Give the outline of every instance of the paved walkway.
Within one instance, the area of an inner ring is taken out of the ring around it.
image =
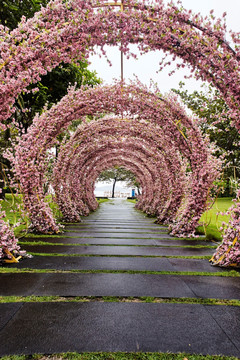
[[[132,203],[120,199],[101,204],[100,208],[81,223],[67,226],[65,233],[58,237],[44,237],[45,245],[38,244],[43,238],[27,238],[22,247],[36,255],[31,259],[26,259],[17,264],[18,273],[1,273],[0,296],[22,296],[21,302],[0,303],[0,355],[13,354],[53,353],[71,351],[83,352],[92,351],[116,351],[133,352],[137,351],[176,352],[228,355],[240,357],[240,306],[192,304],[190,299],[217,299],[240,300],[240,278],[215,276],[227,271],[222,269],[210,266],[208,260],[199,258],[213,254],[215,244],[206,243],[200,239],[196,240],[181,240],[169,236],[165,227],[154,224],[154,220],[135,210]],[[27,302],[23,301],[25,296],[34,296],[39,297],[47,296],[46,300]],[[159,302],[147,302],[147,297],[155,298]],[[193,275],[178,272],[198,272]],[[182,303],[173,303],[181,297]],[[203,276],[207,272],[211,272],[212,276]],[[184,259],[178,256],[189,256]],[[24,272],[27,267],[30,272]]]

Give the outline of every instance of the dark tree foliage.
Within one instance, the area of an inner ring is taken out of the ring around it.
[[[225,102],[220,96],[217,90],[209,86],[207,90],[203,91],[190,93],[184,89],[184,83],[179,83],[179,89],[171,89],[180,96],[182,101],[198,118],[203,120],[198,124],[204,133],[209,135],[210,141],[216,144],[216,148],[215,155],[218,156],[224,155],[225,160],[224,177],[226,186],[225,191],[226,196],[231,195],[230,183],[233,178],[237,179],[240,178],[240,153],[239,149],[240,139],[240,135],[235,127],[231,127],[231,119],[225,115],[229,109]]]
[[[29,18],[33,17],[34,13],[40,10],[42,6],[46,6],[49,1],[50,0],[0,0],[0,21],[2,25],[6,26],[11,30],[17,27],[18,24],[21,20],[22,16]]]
[[[49,108],[60,100],[67,92],[69,85],[76,85],[76,89],[84,85],[93,86],[101,82],[96,73],[88,70],[86,61],[79,61],[71,64],[62,64],[46,75],[42,77],[41,81],[36,84],[32,84],[27,88],[30,90],[37,87],[40,91],[20,94],[15,104],[16,112],[12,115],[18,127],[19,135],[26,133],[35,115],[42,112],[42,110],[46,103]],[[0,23],[12,30],[17,27],[23,16],[30,18],[38,11],[40,11],[42,6],[46,6],[50,0],[0,0]],[[0,141],[1,145],[0,156],[0,188],[6,186],[5,176],[2,170],[2,167],[10,169],[10,164],[3,156],[5,149],[10,145],[10,139],[15,132],[7,131],[0,134]]]
[[[100,81],[95,72],[88,71],[87,62],[81,62],[69,64],[61,64],[46,75],[42,77],[41,81],[28,87],[29,89],[38,87],[39,91],[34,93],[31,92],[26,94],[24,92],[20,95],[16,104],[17,110],[14,115],[15,119],[18,124],[21,133],[26,133],[36,113],[40,113],[47,102],[49,108],[67,94],[68,87],[74,85],[79,88],[83,85],[93,86],[100,83]],[[23,109],[27,109],[27,111],[23,111]]]

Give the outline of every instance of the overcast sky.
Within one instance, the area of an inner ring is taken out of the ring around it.
[[[139,56],[138,60],[132,59],[128,60],[124,58],[124,76],[126,80],[133,79],[135,74],[144,84],[149,84],[151,79],[158,83],[158,86],[162,93],[168,92],[171,88],[177,88],[180,81],[184,81],[187,87],[190,91],[199,90],[201,83],[200,81],[196,82],[195,80],[184,80],[184,74],[189,75],[188,70],[178,70],[173,76],[169,77],[168,74],[171,69],[167,68],[160,73],[156,73],[159,67],[159,62],[162,56],[162,52],[158,51]],[[240,23],[239,19],[240,13],[240,0],[182,0],[183,7],[187,9],[191,9],[196,13],[200,12],[204,16],[209,14],[210,10],[214,9],[215,15],[222,18],[222,14],[226,11],[228,15],[226,19],[228,28],[237,32],[240,32]],[[92,63],[89,68],[92,70],[96,70],[99,76],[103,79],[105,83],[111,84],[114,78],[120,79],[120,51],[115,47],[105,47],[109,58],[112,63],[111,68],[105,59],[97,56],[90,57]],[[169,1],[165,0],[166,4]],[[133,47],[130,49],[137,49]]]

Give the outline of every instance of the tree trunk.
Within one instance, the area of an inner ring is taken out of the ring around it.
[[[56,145],[55,148],[55,157],[57,160],[58,156],[59,150],[59,145]]]
[[[5,187],[5,183],[1,173],[0,171],[0,188],[2,191],[0,193],[0,200],[4,200],[5,198],[5,192],[6,192],[4,188]]]
[[[114,198],[115,192],[115,187],[117,180],[118,179],[114,178],[112,190],[112,198]]]

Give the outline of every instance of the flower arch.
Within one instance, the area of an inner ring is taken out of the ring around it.
[[[150,209],[150,205],[154,199],[154,195],[159,202],[160,197],[158,193],[164,187],[168,193],[171,186],[167,188],[166,184],[170,185],[170,179],[166,179],[165,187],[159,183],[159,179],[169,171],[163,172],[163,165],[157,170],[157,162],[151,161],[150,157],[157,154],[152,151],[148,151],[140,146],[137,147],[134,140],[122,143],[121,141],[110,142],[112,144],[104,146],[104,143],[99,146],[99,149],[94,149],[90,154],[86,154],[86,157],[80,162],[78,157],[76,157],[76,164],[72,162],[71,165],[71,169],[67,174],[64,170],[65,176],[64,175],[65,183],[72,180],[72,184],[68,190],[68,194],[79,189],[82,189],[82,199],[88,203],[88,197],[93,198],[93,189],[94,183],[100,172],[105,169],[109,168],[109,164],[113,161],[117,161],[116,165],[124,165],[128,167],[130,163],[135,166],[134,172],[138,177],[143,189],[141,198],[139,200],[138,207],[143,209],[150,214],[157,213],[157,205],[154,210],[153,204]],[[57,188],[63,189],[59,180],[63,179],[62,174],[63,168],[58,169],[57,165],[56,167],[57,175],[53,182],[57,184]],[[78,176],[78,180],[80,184],[77,185],[72,178],[73,170]],[[63,199],[62,191],[60,191],[59,199]],[[72,193],[71,199],[76,199]],[[61,167],[60,162],[59,160],[59,167]],[[64,187],[64,192],[67,190]],[[142,175],[140,176],[140,171]]]
[[[70,0],[66,2],[61,0],[55,0],[27,21],[23,19],[18,28],[10,32],[1,25],[0,32],[1,39],[0,48],[2,56],[0,64],[0,79],[2,96],[0,106],[1,112],[0,121],[4,122],[14,110],[13,105],[18,94],[25,89],[30,83],[38,81],[42,75],[56,67],[61,61],[68,62],[72,59],[90,55],[96,45],[101,47],[105,44],[116,45],[121,44],[122,51],[129,55],[128,43],[136,43],[141,51],[160,50],[172,54],[174,59],[179,56],[183,61],[182,67],[188,65],[198,78],[211,82],[220,92],[231,109],[231,115],[235,124],[239,129],[239,85],[240,81],[238,68],[240,57],[237,34],[232,33],[232,40],[236,48],[231,47],[225,39],[226,35],[226,28],[225,23],[219,19],[214,23],[211,18],[205,20],[199,15],[195,15],[170,3],[166,5],[160,0],[155,5],[148,5],[143,2],[132,0],[128,0],[125,6],[125,11],[118,12],[107,6],[105,0]]]
[[[134,172],[142,186],[143,190],[142,196],[144,199],[149,195],[145,189],[154,188],[154,176],[153,171],[149,166],[149,158],[142,152],[136,150],[125,150],[118,147],[115,148],[112,146],[109,153],[109,148],[102,148],[95,151],[92,157],[90,156],[82,162],[81,169],[77,156],[75,163],[66,163],[64,158],[62,163],[66,166],[61,166],[62,155],[60,156],[57,164],[54,170],[54,174],[53,185],[56,193],[57,201],[61,210],[66,216],[68,218],[71,211],[69,213],[69,203],[78,208],[78,217],[79,213],[83,215],[88,214],[90,210],[95,210],[97,206],[96,200],[93,196],[93,185],[100,172],[114,165],[121,165]],[[82,208],[88,201],[89,197],[92,199],[93,206],[90,205]],[[71,171],[75,171],[78,176],[73,176]],[[64,177],[65,181],[65,187],[64,189],[62,182]],[[87,194],[87,187],[91,189]],[[68,200],[64,201],[66,195]],[[67,211],[64,210],[67,205]]]
[[[167,214],[172,212],[172,219],[177,221],[172,226],[172,233],[180,235],[193,233],[200,215],[204,208],[208,192],[217,174],[217,161],[213,161],[207,141],[203,139],[194,121],[187,117],[184,111],[173,97],[167,100],[159,98],[157,89],[155,93],[147,91],[145,87],[138,85],[124,85],[120,82],[112,86],[100,86],[93,89],[77,90],[71,89],[67,95],[58,104],[35,119],[32,127],[26,136],[21,139],[17,147],[14,161],[16,175],[19,180],[25,203],[30,212],[32,223],[35,230],[47,233],[58,231],[58,227],[48,206],[44,201],[43,184],[48,151],[56,142],[56,136],[75,119],[80,119],[84,120],[87,115],[99,116],[103,113],[113,113],[117,118],[100,119],[82,124],[64,148],[68,165],[72,160],[72,154],[79,152],[95,155],[96,148],[103,146],[109,149],[123,147],[127,149],[132,147],[146,154],[149,150],[148,159],[158,156],[158,164],[165,162],[167,170],[167,176],[171,181],[171,199],[168,198],[160,220],[171,221]],[[187,198],[185,209],[181,212],[182,216],[177,220],[174,216],[183,196],[181,192],[182,187],[176,185],[180,179],[177,174],[182,174],[180,157],[186,160],[192,175],[185,180],[190,188]],[[154,204],[160,216],[160,198]],[[63,157],[61,157],[61,166],[63,163]],[[121,118],[121,114],[128,117]],[[122,137],[124,141],[119,141]]]
[[[94,184],[101,172],[113,166],[123,166],[127,169],[133,172],[141,185],[143,189],[143,197],[147,196],[147,189],[153,184],[153,180],[150,173],[146,169],[146,168],[138,164],[137,160],[132,156],[133,159],[131,159],[131,155],[128,153],[127,155],[122,153],[113,155],[111,157],[109,156],[107,161],[103,158],[99,161],[95,168],[90,170],[88,175],[88,179],[90,179],[90,182],[85,179],[86,187],[85,193],[83,195],[90,207],[92,203],[95,207],[99,206],[94,204],[96,200],[94,194]],[[83,181],[84,184],[84,178]]]
[[[177,66],[189,66],[196,77],[212,83],[220,92],[230,109],[228,115],[231,116],[233,125],[240,131],[239,112],[240,93],[239,88],[240,84],[239,67],[240,56],[238,35],[231,33],[234,49],[225,41],[226,29],[225,24],[219,20],[213,22],[210,18],[205,20],[200,16],[179,8],[171,3],[165,6],[161,0],[156,4],[150,6],[134,0],[128,0],[125,10],[121,13],[114,11],[109,7],[102,7],[104,0],[70,0],[66,2],[61,0],[56,0],[51,2],[31,19],[27,21],[23,19],[18,28],[11,32],[3,26],[0,27],[0,50],[1,54],[0,65],[0,120],[3,129],[6,120],[14,110],[14,103],[19,93],[27,88],[29,84],[38,81],[42,75],[56,67],[62,61],[67,62],[75,58],[87,57],[97,44],[101,47],[105,44],[116,45],[121,43],[121,49],[125,54],[129,54],[128,43],[136,43],[141,51],[160,50],[172,54],[173,58],[179,57],[184,62]],[[203,161],[205,167],[208,161],[206,154],[201,153],[202,159],[197,156],[197,151],[186,148],[185,137],[180,135],[185,125],[181,117],[181,129],[177,127],[179,108],[175,108],[175,128],[170,126],[169,130],[172,136],[175,131],[180,151],[190,152],[188,157],[191,161],[192,169]],[[226,245],[230,244],[239,245],[239,217],[236,206],[235,216],[231,228],[226,232],[224,240]],[[57,132],[56,127],[49,137],[50,143]],[[68,117],[72,117],[72,110],[63,107],[62,111],[68,111]],[[45,211],[46,219],[51,219],[51,214],[46,207]],[[121,106],[121,102],[116,105],[115,113],[119,113]],[[38,167],[39,174],[44,167],[42,162]],[[57,232],[57,228],[54,222],[50,225]],[[29,170],[25,166],[24,170],[26,178]],[[194,206],[195,194],[192,198],[192,205],[188,209]],[[30,154],[27,142],[26,156]],[[138,102],[139,114],[143,109]],[[41,180],[35,178],[35,186]],[[167,107],[172,111],[170,102]],[[42,157],[43,149],[38,158]],[[198,148],[202,146],[195,142]],[[208,175],[202,174],[202,179]],[[201,172],[199,168],[195,171]],[[194,136],[192,131],[192,141]]]
[[[155,185],[148,186],[148,191],[142,200],[138,202],[138,206],[148,213],[154,215],[161,215],[161,220],[163,220],[163,214],[169,210],[169,214],[166,220],[170,221],[170,212],[174,210],[171,208],[170,203],[166,209],[160,208],[160,204],[163,199],[163,190],[160,197],[160,194],[156,188],[158,180],[163,182],[161,188],[166,187],[168,182],[168,193],[171,192],[172,204],[177,209],[181,201],[182,196],[181,175],[183,178],[183,172],[181,172],[181,160],[178,153],[174,147],[167,143],[163,136],[159,136],[158,133],[161,129],[151,124],[151,122],[142,122],[132,119],[110,119],[108,118],[80,126],[72,138],[61,150],[55,172],[58,173],[56,184],[58,188],[63,188],[62,182],[66,183],[66,179],[68,175],[77,174],[77,179],[81,179],[82,176],[88,177],[89,171],[89,165],[93,172],[100,160],[100,155],[104,158],[111,158],[112,152],[115,157],[118,152],[125,151],[127,156],[131,159],[131,153],[136,154],[140,152],[139,161],[142,158],[146,159],[144,166],[151,171],[154,178]],[[80,188],[84,189],[83,184]],[[76,183],[73,188],[76,189]]]

